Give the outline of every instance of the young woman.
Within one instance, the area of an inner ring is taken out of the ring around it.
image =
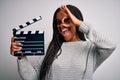
[[[102,35],[94,30],[91,26],[86,25],[83,21],[83,17],[79,9],[74,6],[70,5],[64,5],[59,8],[58,8],[54,14],[53,21],[53,37],[48,47],[45,55],[44,56],[40,56],[40,60],[37,67],[33,67],[27,59],[27,57],[23,56],[19,56],[17,61],[18,63],[18,70],[21,76],[24,80],[92,80],[93,73],[104,60],[107,59],[114,50],[116,46]],[[18,51],[22,48],[18,47],[20,46],[20,43],[15,43],[14,41],[14,37],[12,38],[11,47],[11,54],[14,55],[14,51]]]

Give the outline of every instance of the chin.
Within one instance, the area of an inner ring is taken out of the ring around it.
[[[72,40],[70,39],[66,38],[68,39],[64,39],[66,42],[70,42]]]

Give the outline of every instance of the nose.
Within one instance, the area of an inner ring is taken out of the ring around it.
[[[64,28],[68,28],[69,26],[69,24],[61,23],[61,24],[57,26],[59,32],[61,32]]]
[[[69,24],[63,23],[59,24],[61,25],[57,25],[58,30],[63,30],[61,29],[65,28],[69,27]]]
[[[60,27],[68,27],[70,25],[63,22],[60,24]]]

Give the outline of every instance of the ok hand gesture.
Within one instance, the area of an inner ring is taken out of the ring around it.
[[[82,23],[82,21],[76,18],[70,11],[67,7],[66,5],[63,5],[59,8],[62,10],[67,14],[68,14],[68,15],[71,19],[73,23],[77,26],[80,26]]]

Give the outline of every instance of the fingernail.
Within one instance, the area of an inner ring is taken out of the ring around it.
[[[19,47],[19,50],[23,49],[21,48],[23,47]]]
[[[20,42],[19,45],[22,45]]]

